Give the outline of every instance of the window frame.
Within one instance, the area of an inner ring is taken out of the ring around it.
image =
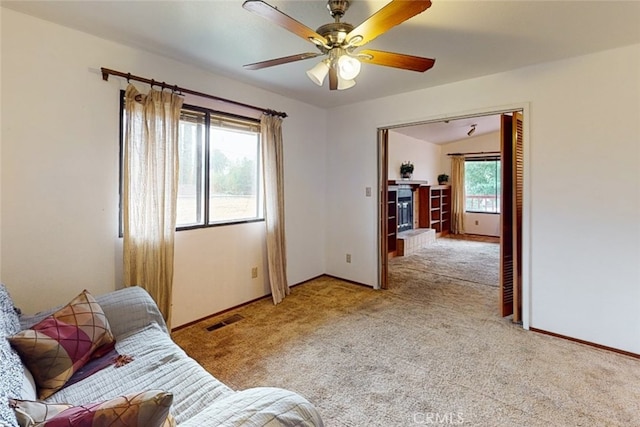
[[[260,208],[261,203],[264,207],[264,189],[262,173],[262,160],[264,153],[260,130],[260,121],[261,120],[190,104],[183,104],[181,110],[193,111],[204,114],[205,119],[204,124],[204,146],[202,152],[202,184],[197,184],[203,186],[201,203],[204,205],[202,211],[203,218],[201,223],[180,226],[176,225],[176,231],[180,231],[219,227],[260,222],[265,222],[264,208]],[[232,120],[255,124],[257,128],[257,154],[256,169],[257,181],[256,210],[259,216],[252,218],[219,221],[211,222],[209,217],[211,212],[210,201],[210,184],[211,122],[212,115],[218,120],[227,118]],[[123,220],[124,170],[124,142],[125,120],[125,90],[121,90],[120,94],[119,141],[119,237],[123,237]]]
[[[502,159],[500,155],[490,155],[492,156],[472,157],[465,158],[465,169],[467,162],[485,162],[490,161],[499,163],[500,168],[500,174],[497,174],[496,179],[496,189],[501,188],[501,181]],[[496,204],[497,212],[485,211],[469,210],[466,208],[467,200],[467,195],[465,190],[465,213],[476,214],[501,215],[501,202]],[[501,191],[496,191],[496,202],[500,201],[502,196]],[[467,182],[467,176],[465,172],[465,189]]]

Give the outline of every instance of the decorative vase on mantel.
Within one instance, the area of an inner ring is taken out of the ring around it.
[[[403,174],[402,172],[402,179],[405,180],[410,180],[412,176],[412,173],[408,172],[404,172]]]

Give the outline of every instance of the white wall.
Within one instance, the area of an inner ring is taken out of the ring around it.
[[[525,217],[524,221],[525,309],[530,326],[640,354],[640,170],[637,166],[640,154],[640,44],[599,53],[460,82],[332,109],[330,114],[327,187],[344,189],[328,194],[327,265],[327,273],[370,285],[377,285],[377,201],[356,198],[362,186],[377,186],[377,128],[381,127],[521,106],[525,106]],[[352,263],[347,265],[342,254],[348,249],[353,254]]]
[[[442,145],[442,153],[441,162],[444,173],[451,175],[451,159],[448,154],[455,153],[478,152],[489,152],[500,151],[500,132],[492,132],[485,134],[479,135],[452,142]],[[496,214],[480,213],[465,213],[465,223],[464,225],[465,233],[471,234],[500,237],[500,215]]]
[[[470,137],[441,145],[441,163],[443,172],[450,176],[451,176],[451,158],[449,154],[457,153],[476,152],[500,152],[500,132],[498,131]]]
[[[326,111],[295,101],[165,58],[98,38],[8,10],[2,9],[2,227],[2,278],[20,307],[29,312],[64,303],[86,288],[98,295],[121,286],[121,241],[118,237],[118,135],[119,90],[125,83],[115,77],[104,83],[96,70],[102,66],[136,74],[247,103],[287,112],[291,116],[284,121],[286,226],[288,250],[288,279],[293,284],[324,273],[325,227]],[[174,326],[184,323],[267,294],[264,276],[264,225],[260,223],[177,233],[174,287]],[[251,266],[259,265],[259,279],[251,279]]]
[[[0,132],[0,224],[2,223],[2,187],[1,183],[2,171],[2,148],[2,135]],[[2,247],[1,243],[2,239],[2,229],[0,225],[0,278],[2,277],[2,261],[1,263],[2,255]],[[0,130],[4,128],[2,118],[2,110],[3,106],[0,102]],[[0,55],[0,76],[1,78],[3,67],[3,61],[4,55]],[[0,24],[2,21],[2,16],[4,8],[0,7]],[[2,83],[0,78],[0,100],[2,97]],[[1,45],[1,36],[0,38],[0,47]]]
[[[412,176],[412,180],[425,180],[432,184],[437,184],[437,177],[440,172],[441,147],[436,144],[414,138],[391,130],[388,136],[388,180],[397,180],[401,179],[400,169],[402,162],[411,161],[414,165],[414,171]]]
[[[469,234],[485,236],[500,237],[500,214],[478,213],[473,213],[465,212],[464,216],[465,220],[464,226],[465,234]]]

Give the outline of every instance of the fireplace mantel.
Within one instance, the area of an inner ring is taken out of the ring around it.
[[[412,191],[416,191],[418,187],[425,185],[428,185],[428,181],[424,180],[389,180],[388,183],[389,186],[394,186],[407,185],[411,187]]]

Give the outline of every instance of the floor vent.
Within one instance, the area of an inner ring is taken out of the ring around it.
[[[209,331],[213,331],[221,328],[225,326],[239,321],[245,318],[239,314],[235,314],[217,323],[206,328]]]

